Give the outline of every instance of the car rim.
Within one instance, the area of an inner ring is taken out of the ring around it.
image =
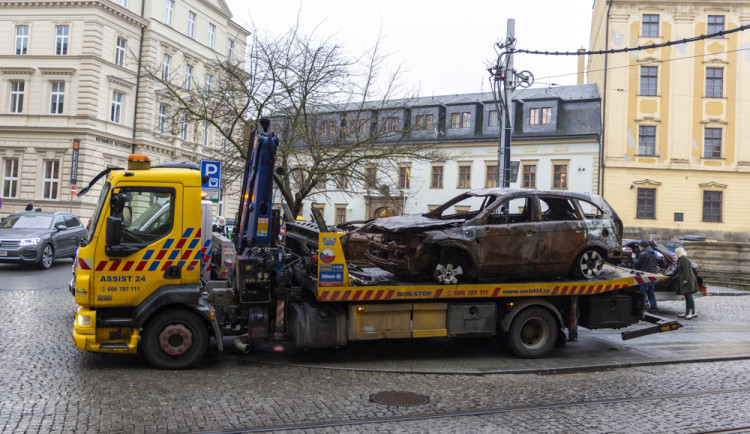
[[[53,261],[52,248],[48,245],[44,247],[42,254],[42,260],[43,264],[46,268],[50,267]]]
[[[534,350],[540,348],[548,340],[549,330],[546,323],[542,318],[536,317],[532,317],[525,321],[521,328],[520,335],[521,333],[521,342],[527,349]]]
[[[176,323],[174,324],[167,324],[158,335],[159,345],[162,351],[171,356],[176,356],[184,354],[191,348],[193,341],[192,331],[183,324]]]
[[[596,250],[591,250],[586,252],[581,256],[580,265],[581,274],[587,278],[593,278],[599,276],[601,270],[603,265],[603,260],[601,256]]]

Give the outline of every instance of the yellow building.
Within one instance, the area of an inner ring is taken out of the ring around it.
[[[674,238],[686,234],[697,234],[716,239],[750,240],[750,202],[744,194],[750,194],[750,123],[741,121],[750,117],[750,51],[750,30],[675,45],[601,55],[590,55],[588,62],[588,82],[598,84],[602,97],[603,137],[602,172],[603,195],[618,211],[626,227],[626,235],[635,238]],[[659,44],[733,29],[750,23],[750,1],[691,1],[595,0],[593,10],[590,50],[619,50],[631,47]]]

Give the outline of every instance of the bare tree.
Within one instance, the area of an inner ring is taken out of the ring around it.
[[[416,160],[433,160],[441,157],[434,145],[413,137],[409,109],[414,97],[403,92],[398,85],[399,71],[381,78],[385,58],[378,39],[373,49],[358,58],[352,58],[333,39],[301,34],[297,25],[278,37],[253,30],[246,60],[239,63],[218,59],[206,65],[206,73],[211,75],[210,85],[196,82],[188,91],[179,77],[163,76],[157,65],[144,66],[147,75],[165,89],[162,93],[175,108],[172,123],[180,128],[186,121],[210,124],[227,141],[227,149],[219,150],[216,156],[233,176],[241,173],[247,156],[248,134],[259,117],[271,117],[273,127],[281,139],[276,164],[284,170],[276,173],[274,180],[279,193],[296,216],[301,212],[304,200],[332,191],[356,194],[366,191],[388,197],[391,191],[398,191],[398,167]]]

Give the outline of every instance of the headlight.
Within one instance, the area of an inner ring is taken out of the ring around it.
[[[90,326],[91,322],[91,318],[89,316],[83,315],[77,315],[77,321],[80,326],[86,327]]]
[[[28,246],[32,246],[36,245],[40,242],[40,238],[31,238],[27,239],[24,239],[20,240],[19,245],[21,247]]]

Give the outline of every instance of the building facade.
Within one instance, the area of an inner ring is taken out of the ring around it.
[[[0,31],[5,37],[0,40],[0,155],[3,205],[1,216],[23,209],[31,199],[45,211],[70,210],[86,219],[93,211],[101,182],[86,196],[74,197],[70,187],[76,185],[79,191],[97,174],[108,167],[125,167],[127,156],[133,152],[149,155],[153,165],[169,161],[198,161],[222,145],[222,138],[203,124],[187,124],[182,128],[168,127],[174,114],[159,86],[145,74],[146,64],[160,68],[165,77],[185,83],[210,81],[212,71],[206,66],[218,57],[242,62],[249,32],[231,21],[232,14],[223,0],[160,0],[149,2],[142,0],[86,0],[45,3],[31,2],[4,2],[0,22]]]
[[[433,209],[461,193],[473,189],[498,186],[498,147],[500,128],[497,106],[491,93],[481,93],[417,98],[406,107],[373,114],[379,124],[396,129],[409,129],[407,140],[432,143],[445,157],[439,161],[402,161],[395,173],[384,173],[382,168],[372,167],[371,179],[394,178],[396,182],[387,196],[371,190],[341,192],[336,189],[335,181],[329,181],[305,201],[302,217],[309,219],[311,206],[320,209],[329,224],[361,220],[390,215],[423,213]],[[510,187],[597,192],[600,126],[600,96],[595,84],[542,89],[526,89],[515,92],[513,98],[514,120],[510,159],[519,165],[517,174]]]
[[[750,202],[742,199],[743,191],[750,187],[750,125],[742,121],[750,112],[750,101],[743,97],[750,84],[750,63],[744,49],[750,42],[750,33],[743,31],[674,45],[627,52],[588,56],[588,82],[597,84],[602,94],[603,133],[602,176],[603,194],[618,211],[631,237],[668,239],[688,234],[697,234],[716,239],[746,241],[750,231]],[[750,23],[750,1],[690,1],[596,0],[594,4],[590,44],[590,50],[613,50],[664,43],[729,30]]]

